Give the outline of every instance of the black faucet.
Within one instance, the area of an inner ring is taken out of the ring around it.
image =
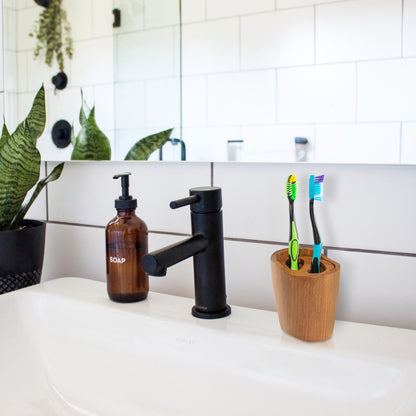
[[[231,313],[231,308],[226,302],[223,236],[222,207],[221,187],[199,187],[190,189],[190,196],[170,203],[170,208],[174,209],[190,204],[192,229],[192,237],[143,256],[141,263],[144,270],[149,274],[155,276],[162,276],[166,275],[167,268],[191,256],[194,258],[195,304],[192,309],[192,315],[199,318],[210,319],[225,317]]]

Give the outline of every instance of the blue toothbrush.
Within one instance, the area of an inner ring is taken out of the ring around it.
[[[316,223],[314,212],[314,200],[322,201],[324,175],[316,176],[310,174],[309,185],[309,196],[310,202],[309,206],[310,210],[310,216],[312,224],[314,240],[314,245],[312,261],[310,273],[320,273],[320,263],[322,247],[322,244],[319,232]]]

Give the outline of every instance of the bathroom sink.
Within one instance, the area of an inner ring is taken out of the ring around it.
[[[328,342],[306,343],[283,333],[279,327],[277,313],[233,306],[231,316],[216,320],[202,320],[191,316],[192,299],[149,292],[148,300],[132,304],[117,304],[108,300],[105,283],[77,278],[63,278],[0,296],[0,381],[1,415],[100,415],[166,415],[170,416],[273,415],[416,415],[416,331],[337,321],[333,336]]]

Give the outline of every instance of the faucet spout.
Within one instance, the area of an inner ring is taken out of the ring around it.
[[[165,276],[168,267],[178,263],[183,260],[202,252],[208,248],[208,241],[202,234],[196,234],[189,238],[143,256],[141,263],[143,268],[147,271],[147,273],[153,276]]]

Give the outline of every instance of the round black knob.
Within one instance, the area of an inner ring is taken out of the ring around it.
[[[64,89],[67,85],[68,81],[67,75],[63,72],[60,72],[52,78],[52,82],[55,86],[55,88],[60,90]]]
[[[52,131],[52,139],[55,145],[59,148],[64,148],[68,146],[70,144],[71,140],[71,125],[65,120],[58,120],[54,125]]]
[[[35,4],[36,3],[41,6],[47,8],[49,7],[49,0],[35,0]]]

